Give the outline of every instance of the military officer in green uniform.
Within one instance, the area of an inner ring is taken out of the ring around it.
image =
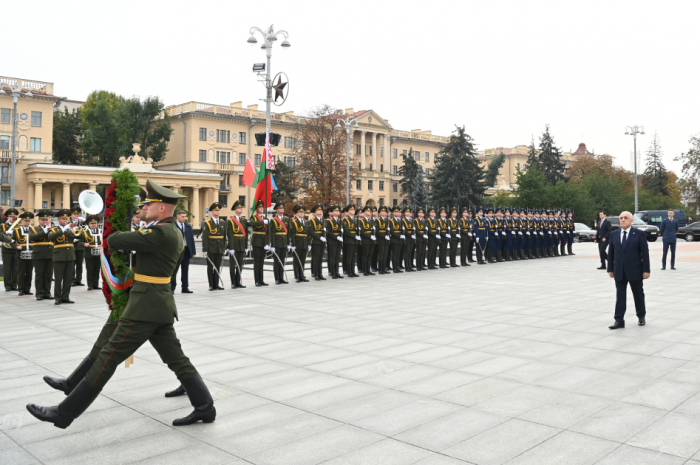
[[[183,351],[174,329],[174,321],[177,317],[177,310],[170,286],[170,281],[184,246],[181,233],[174,224],[173,214],[178,199],[184,197],[149,180],[147,184],[148,194],[144,208],[144,221],[149,222],[149,226],[133,232],[113,232],[108,239],[109,247],[115,250],[135,250],[139,255],[134,277],[134,282],[122,317],[117,323],[110,317],[95,345],[103,344],[92,363],[87,359],[78,367],[81,372],[72,374],[67,380],[51,378],[51,385],[68,393],[67,397],[57,406],[43,407],[32,404],[27,405],[28,411],[40,420],[53,423],[56,427],[66,428],[92,404],[120,364],[148,340],[164,362],[176,374],[189,398],[194,410],[190,415],[173,421],[174,426],[188,425],[198,421],[209,423],[215,420],[216,412],[212,398],[201,377]],[[104,340],[104,330],[111,329],[111,334]]]
[[[286,259],[288,249],[289,231],[288,221],[284,215],[285,208],[283,203],[277,203],[275,206],[276,216],[274,216],[269,225],[268,232],[268,240],[273,257],[273,265],[275,280],[275,284],[289,284],[285,279],[284,266]]]
[[[388,207],[381,205],[378,210],[379,215],[376,220],[376,235],[377,241],[376,245],[377,255],[377,265],[379,274],[388,274],[387,267],[387,259],[390,246],[390,237],[388,227],[389,223],[388,214]]]
[[[310,238],[307,232],[304,207],[301,205],[297,205],[292,209],[295,216],[290,223],[289,234],[290,251],[293,256],[293,266],[296,283],[305,282],[309,282],[305,275],[305,262],[310,242]]]
[[[21,222],[12,232],[13,244],[16,248],[19,259],[18,270],[18,284],[19,296],[25,296],[34,295],[31,291],[33,265],[31,257],[31,243],[29,237],[31,228],[30,223],[34,217],[33,213],[26,211],[19,215]]]
[[[401,207],[395,206],[392,210],[393,216],[389,223],[390,234],[391,252],[392,269],[394,273],[403,273],[400,268],[400,263],[402,256],[402,250],[405,240],[405,235],[403,231],[403,222],[401,216]]]
[[[440,208],[439,212],[440,216],[437,221],[438,226],[439,242],[439,268],[449,268],[449,265],[447,265],[447,253],[449,241],[450,241],[447,218],[447,210],[444,208]]]
[[[265,205],[263,200],[258,200],[256,206],[255,212],[251,217],[247,224],[252,228],[252,235],[251,244],[253,252],[254,270],[255,285],[259,287],[269,285],[263,281],[263,269],[266,251],[271,248],[267,243],[267,230],[268,220],[264,216]]]
[[[222,279],[219,274],[221,269],[221,265],[226,248],[226,222],[219,218],[221,209],[221,205],[216,201],[208,208],[212,218],[204,222],[202,234],[202,244],[203,254],[207,262],[207,273],[209,284],[209,291],[225,289],[221,286]]]
[[[340,209],[339,205],[334,205],[328,208],[328,219],[325,220],[324,227],[326,229],[327,247],[327,260],[329,275],[334,279],[342,279],[343,277],[339,270],[343,240],[341,226],[339,219]]]
[[[359,227],[362,246],[362,270],[364,276],[373,276],[376,274],[371,272],[372,257],[376,240],[374,221],[372,217],[372,206],[365,206],[362,211],[363,215],[359,220]]]
[[[371,271],[376,272],[378,271],[378,263],[377,265],[378,251],[379,237],[377,237],[377,242],[376,240],[372,250],[371,263]],[[375,236],[377,229],[377,223],[379,215],[378,212],[378,208],[375,206],[371,206],[373,224],[375,228]]]
[[[348,266],[343,271],[350,277],[360,277],[355,272],[357,245],[361,239],[358,233],[358,223],[355,214],[356,208],[354,204],[349,204],[346,208],[346,216],[341,223],[341,228],[343,231],[343,252],[344,266]]]
[[[73,274],[75,270],[75,255],[74,244],[80,240],[74,234],[70,224],[70,211],[66,209],[57,211],[58,226],[54,227],[48,235],[48,239],[53,245],[53,255],[52,259],[53,263],[54,279],[54,293],[55,305],[66,304],[73,304],[74,302],[70,300],[71,283],[73,282]]]
[[[307,231],[311,238],[312,266],[312,276],[314,276],[316,281],[325,280],[322,270],[322,264],[323,254],[327,240],[325,236],[326,234],[324,227],[323,209],[321,205],[316,205],[313,209],[314,216],[309,221],[307,225]]]
[[[405,237],[404,252],[404,267],[406,272],[414,272],[416,270],[413,264],[413,260],[415,249],[415,242],[417,238],[415,231],[415,226],[413,220],[413,213],[411,207],[405,207],[403,210],[404,218],[402,221],[403,232]]]
[[[51,229],[51,219],[52,213],[48,210],[41,210],[37,213],[39,225],[31,228],[29,238],[32,251],[32,259],[35,276],[35,296],[37,300],[52,299],[51,290],[51,282],[53,274],[53,267],[52,263],[53,251],[53,244],[49,241],[48,236]]]
[[[3,271],[5,291],[8,292],[18,290],[18,277],[19,255],[15,244],[12,244],[12,240],[9,236],[12,234],[9,230],[17,218],[18,212],[15,208],[11,208],[4,212],[5,221],[2,225],[2,235],[10,240],[3,241],[2,250]]]
[[[427,260],[427,269],[432,270],[437,269],[437,251],[440,240],[440,233],[438,229],[438,220],[436,217],[436,210],[432,207],[428,209],[427,230],[428,239]]]
[[[461,267],[457,263],[457,251],[459,247],[461,239],[461,234],[459,228],[459,221],[457,217],[458,212],[457,208],[452,207],[450,211],[450,217],[448,220],[448,229],[450,249],[449,251],[450,261],[450,267]]]
[[[86,272],[88,291],[101,289],[99,284],[101,252],[102,243],[101,242],[101,233],[98,227],[99,218],[95,215],[89,215],[86,220],[88,227],[82,231],[82,242],[84,243],[86,252],[85,256]]]
[[[462,216],[458,222],[458,230],[460,246],[460,262],[461,266],[470,266],[468,262],[472,261],[470,245],[472,240],[473,233],[472,232],[472,221],[469,217],[469,209],[466,207],[462,207]]]
[[[425,264],[426,250],[429,237],[425,217],[425,209],[419,206],[416,211],[416,218],[413,222],[416,239],[415,238],[416,258],[416,271],[422,271],[425,269]]]
[[[243,206],[240,201],[235,201],[232,207],[234,214],[229,219],[226,225],[227,247],[227,251],[230,257],[229,262],[229,269],[232,289],[241,288],[246,288],[242,283],[242,278],[241,274],[244,264],[247,246],[248,226],[247,220],[242,216],[243,210]]]
[[[85,286],[82,282],[84,257],[85,257],[85,243],[81,240],[85,219],[81,215],[82,211],[79,206],[75,206],[70,209],[71,215],[71,227],[76,239],[74,243],[75,260],[74,265],[75,268],[73,277],[72,286]]]

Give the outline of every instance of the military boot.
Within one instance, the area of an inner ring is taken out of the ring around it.
[[[80,382],[63,401],[56,406],[50,407],[44,407],[33,404],[27,404],[26,408],[33,416],[42,421],[53,423],[58,428],[65,429],[91,405],[100,393],[100,391],[91,387],[84,378]]]
[[[205,423],[212,423],[216,417],[216,410],[214,406],[214,402],[208,389],[204,383],[200,375],[197,374],[182,382],[194,411],[185,417],[173,420],[173,426],[180,426],[189,425],[201,421]]]
[[[95,361],[88,356],[76,368],[67,378],[58,378],[47,375],[43,377],[45,382],[54,389],[63,391],[67,395],[71,393],[72,391],[80,382],[85,376]]]

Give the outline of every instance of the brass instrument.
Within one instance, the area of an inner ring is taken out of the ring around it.
[[[23,219],[18,217],[7,230],[6,233],[11,233],[17,226],[21,221]]]

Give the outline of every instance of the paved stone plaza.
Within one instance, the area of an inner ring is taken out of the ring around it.
[[[211,388],[218,413],[216,423],[174,428],[170,422],[192,410],[186,397],[164,398],[163,393],[179,384],[148,343],[137,352],[134,366],[119,369],[92,407],[65,431],[35,420],[24,408],[28,402],[54,406],[65,397],[41,381],[44,374],[67,375],[86,356],[108,313],[101,293],[81,290],[71,295],[77,304],[59,306],[14,294],[0,294],[0,464],[110,464],[115,463],[276,464],[417,464],[421,465],[494,464],[700,464],[700,243],[678,243],[677,271],[660,271],[661,242],[651,243],[652,276],[645,284],[648,314],[646,327],[637,326],[630,292],[626,330],[610,331],[615,297],[613,281],[599,267],[596,244],[576,244],[576,256],[464,268],[255,288],[251,271],[244,271],[246,290],[208,292],[204,266],[191,267],[194,295],[175,294],[181,318],[176,327],[186,352]]]

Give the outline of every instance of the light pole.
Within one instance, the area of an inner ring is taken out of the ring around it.
[[[344,127],[347,135],[346,148],[346,206],[350,204],[350,153],[351,149],[350,138],[351,129],[355,130],[359,129],[358,118],[351,119],[348,117],[345,119],[338,119],[334,129],[340,130]]]
[[[635,215],[638,210],[638,185],[637,164],[637,160],[636,139],[638,134],[643,135],[645,134],[644,127],[642,126],[635,125],[633,126],[626,126],[625,131],[625,135],[632,135],[634,140],[634,185],[635,191],[634,210]]]
[[[17,107],[19,97],[23,95],[27,98],[31,98],[34,96],[27,87],[25,94],[22,94],[22,87],[8,84],[13,100],[12,127],[11,150],[12,150],[11,167],[11,181],[10,208],[14,207],[16,191],[16,159],[17,137],[17,128],[18,120]],[[5,84],[0,83],[0,96],[8,94],[4,89]]]
[[[255,35],[256,32],[263,36],[264,44],[260,47],[266,51],[267,63],[264,83],[266,88],[266,133],[270,133],[271,119],[272,88],[271,75],[271,52],[273,43],[278,40],[278,35],[282,35],[284,39],[280,47],[287,48],[291,46],[288,40],[288,34],[285,30],[275,31],[272,24],[266,32],[259,28],[253,26],[250,30],[250,36],[247,41],[251,45],[258,44]],[[254,71],[262,71],[255,68],[254,66]]]

